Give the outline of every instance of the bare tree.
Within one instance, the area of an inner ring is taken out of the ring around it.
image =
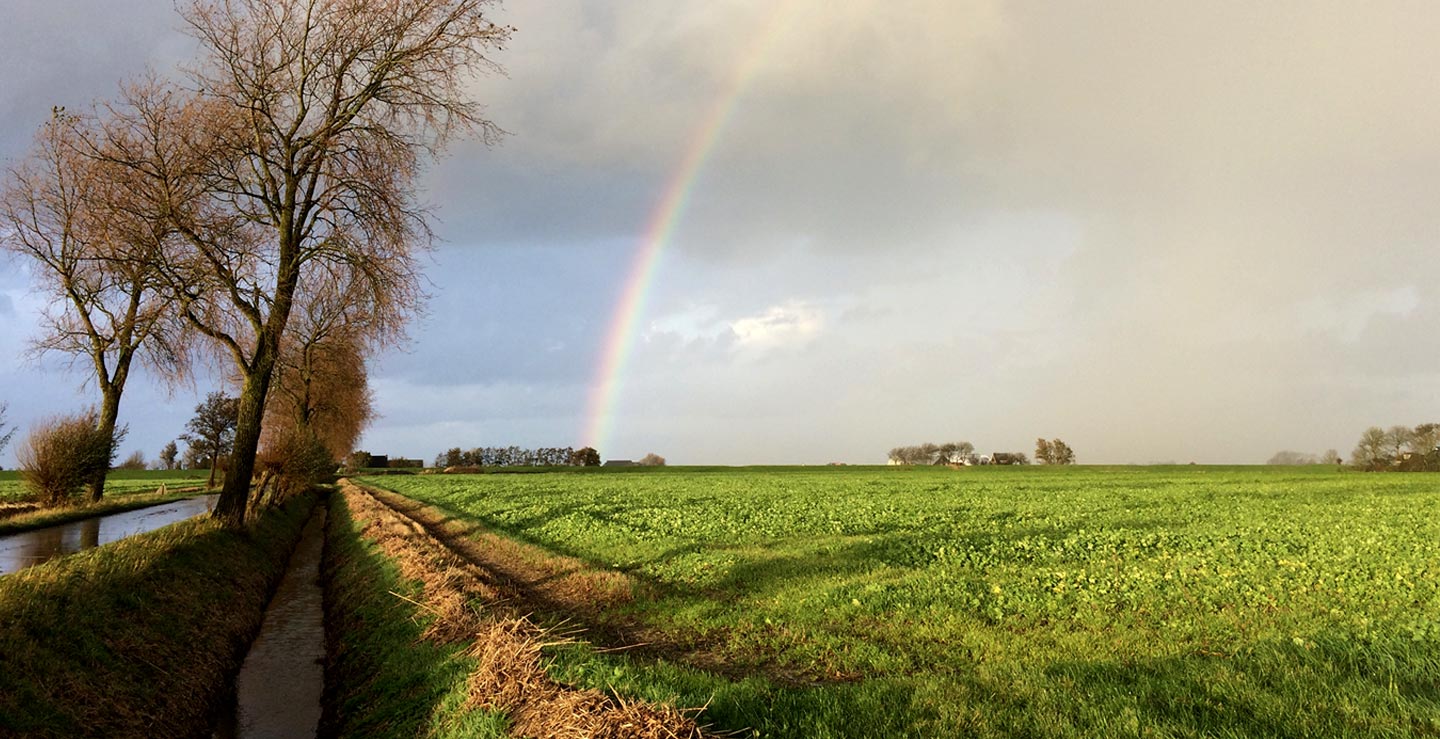
[[[513,31],[488,20],[489,0],[195,0],[181,14],[205,54],[193,74],[199,93],[190,99],[173,92],[139,91],[111,129],[112,158],[150,178],[150,190],[164,205],[186,248],[166,254],[172,288],[186,319],[234,362],[241,389],[232,468],[214,514],[234,526],[243,523],[267,397],[299,290],[324,278],[326,269],[342,266],[356,275],[354,299],[369,305],[376,320],[398,330],[421,296],[415,257],[431,240],[426,211],[417,200],[414,182],[425,160],[442,151],[453,133],[470,132],[490,142],[502,134],[467,93],[466,84],[476,72],[498,69],[485,54],[504,45]]]
[[[1054,452],[1051,442],[1043,438],[1037,438],[1035,449],[1035,461],[1040,464],[1054,464]]]
[[[1430,455],[1440,448],[1440,424],[1434,423],[1424,423],[1415,427],[1411,433],[1408,445],[1408,450],[1421,455]],[[0,444],[1,449],[4,444]]]
[[[354,300],[348,285],[337,277],[305,291],[290,324],[275,367],[275,383],[267,400],[266,427],[276,425],[296,434],[314,437],[335,461],[348,455],[373,415],[364,353],[389,335],[387,327],[373,320],[367,303]]]
[[[1405,426],[1397,425],[1392,427],[1385,432],[1385,448],[1387,456],[1391,459],[1399,459],[1404,451],[1410,446],[1413,435],[1413,430]]]
[[[1355,466],[1373,470],[1382,468],[1393,459],[1389,452],[1389,441],[1387,433],[1379,427],[1370,427],[1363,434],[1352,453],[1352,462]]]
[[[38,134],[31,155],[10,170],[0,200],[0,246],[34,264],[38,289],[53,301],[45,316],[46,331],[32,344],[35,353],[54,351],[87,361],[101,396],[96,430],[110,439],[115,436],[121,398],[137,357],[169,380],[183,375],[185,368],[184,331],[177,331],[170,302],[162,296],[159,254],[171,233],[163,217],[136,198],[131,172],[91,155],[98,133],[92,122],[57,108]],[[88,484],[90,501],[101,499],[109,465],[97,466]]]
[[[962,461],[973,453],[974,448],[972,443],[966,442],[948,442],[939,445],[938,452],[937,464],[950,464]]]
[[[118,465],[115,469],[128,470],[146,470],[146,460],[143,451],[139,450],[135,450]]]
[[[666,462],[665,458],[655,453],[648,453],[637,463],[642,466],[665,466]]]

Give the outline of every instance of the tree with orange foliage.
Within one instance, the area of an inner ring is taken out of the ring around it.
[[[287,328],[305,290],[327,280],[331,269],[343,268],[355,275],[353,299],[367,305],[376,321],[388,327],[401,327],[421,297],[416,256],[431,243],[427,212],[416,196],[415,181],[427,160],[442,151],[453,133],[473,132],[490,142],[502,133],[483,113],[467,87],[475,72],[497,69],[486,54],[507,42],[512,30],[488,19],[495,0],[195,0],[182,9],[183,20],[202,48],[192,95],[159,86],[140,86],[127,93],[127,106],[113,119],[110,157],[149,179],[147,191],[162,203],[184,247],[166,253],[170,289],[187,322],[232,360],[240,387],[238,425],[231,467],[214,514],[231,526],[243,525],[268,396],[289,341]]]

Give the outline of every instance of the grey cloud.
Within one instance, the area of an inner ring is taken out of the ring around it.
[[[520,30],[500,60],[508,75],[475,80],[476,95],[511,136],[495,149],[462,142],[425,183],[443,218],[430,318],[416,327],[416,347],[377,366],[387,415],[372,438],[433,455],[429,440],[454,432],[548,443],[574,437],[612,307],[654,209],[712,114],[727,114],[659,266],[620,404],[613,443],[619,456],[656,451],[678,462],[874,461],[892,444],[960,436],[988,448],[1027,448],[1037,434],[1067,438],[1085,461],[1261,461],[1278,448],[1343,449],[1370,423],[1411,423],[1440,415],[1433,387],[1440,229],[1433,196],[1440,188],[1440,98],[1434,94],[1436,8],[1429,3],[1264,3],[1049,5],[983,0],[679,3],[566,0],[505,5],[501,18]],[[71,15],[77,34],[36,31],[75,62],[40,55],[13,27],[0,33],[25,70],[3,98],[5,110],[48,110],[49,98],[106,95],[111,77],[171,47],[167,2],[160,22],[137,21],[134,44]],[[819,306],[824,326],[812,339],[744,354],[728,324],[789,303]],[[0,116],[0,146],[27,139],[35,123]],[[728,109],[728,85],[749,60],[754,72]],[[1408,311],[1384,302],[1409,290],[1415,295]],[[18,18],[33,19],[44,6],[32,2]]]

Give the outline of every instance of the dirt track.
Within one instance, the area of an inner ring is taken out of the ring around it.
[[[520,544],[486,534],[472,539],[459,532],[462,526],[444,519],[443,514],[397,495],[358,486],[342,480],[342,493],[356,520],[364,524],[361,534],[376,541],[385,553],[396,561],[404,577],[423,583],[422,608],[435,616],[424,637],[443,643],[471,642],[470,654],[479,662],[469,679],[471,704],[505,711],[517,733],[526,736],[660,739],[707,736],[690,717],[670,706],[623,700],[594,690],[574,689],[552,681],[543,668],[541,647],[558,639],[529,620],[524,607],[528,596],[569,601],[592,596],[600,605],[631,597],[631,587],[622,574],[594,571],[575,561],[537,553]]]

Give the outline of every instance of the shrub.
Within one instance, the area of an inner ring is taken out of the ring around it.
[[[347,473],[353,473],[357,471],[371,466],[371,456],[369,452],[361,450],[354,450],[344,460],[344,468]]]
[[[147,464],[143,451],[136,450],[118,465],[117,469],[126,470],[143,470],[147,469]]]
[[[276,497],[281,500],[303,491],[316,484],[332,481],[338,464],[320,439],[308,430],[285,429],[276,432],[269,438],[260,456],[261,465],[274,479]]]
[[[93,410],[79,415],[54,417],[40,422],[31,432],[17,452],[22,478],[30,492],[45,506],[61,505],[82,489],[95,475],[108,469],[113,459],[115,449],[126,431],[119,429],[113,438],[108,438],[96,428],[98,417]]]

